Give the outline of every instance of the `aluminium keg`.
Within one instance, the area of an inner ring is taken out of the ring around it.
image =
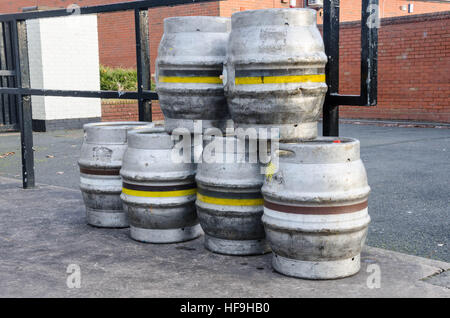
[[[254,164],[251,160],[251,150],[246,147],[238,147],[238,143],[245,143],[235,137],[216,137],[212,142],[205,142],[203,154],[203,161],[199,163],[196,178],[198,189],[196,205],[200,223],[205,233],[205,247],[212,252],[231,255],[247,255],[262,254],[269,251],[265,238],[264,229],[261,219],[263,212],[263,201],[261,191],[264,175],[261,171],[256,156],[256,148],[254,152]],[[209,152],[213,153],[214,157],[206,158]],[[242,159],[238,161],[238,154]]]
[[[316,25],[316,11],[309,9],[294,9],[269,9],[238,12],[232,15],[232,30],[230,34],[224,77],[225,90],[232,119],[236,127],[246,128],[250,127],[267,129],[278,128],[280,140],[298,139],[309,140],[317,137],[317,125],[322,109],[327,88],[325,81],[325,67],[327,60],[321,35]]]
[[[313,141],[293,143],[280,143],[278,168],[275,163],[270,164],[262,191],[264,198],[264,214],[262,219],[264,224],[267,238],[274,254],[272,263],[275,270],[289,276],[312,279],[330,279],[349,276],[358,272],[360,268],[360,253],[364,243],[370,218],[368,214],[368,196],[370,191],[364,166],[360,158],[360,143],[357,139],[323,137]]]
[[[197,189],[195,181],[196,165],[191,162],[174,162],[172,152],[175,143],[162,127],[155,128],[133,132],[128,135],[129,145],[123,160],[123,165],[120,173],[123,179],[123,187],[121,195],[130,225],[130,235],[134,240],[151,243],[172,243],[186,241],[196,238],[201,235],[202,231],[197,218],[195,203]]]
[[[127,131],[135,129],[141,129],[153,124],[141,122],[108,122],[106,123],[93,123],[84,125],[84,140],[81,149],[81,153],[79,161],[80,175],[80,187],[86,208],[87,223],[94,226],[101,227],[114,227],[112,228],[128,227],[128,223],[122,205],[120,198],[122,183],[119,172],[122,165],[122,159],[127,146]]]
[[[201,121],[203,129],[214,127],[224,129],[229,122],[229,115],[221,77],[226,53],[226,48],[232,21],[228,18],[201,16],[190,16],[188,17],[172,17],[164,20],[164,33],[158,49],[158,56],[156,62],[156,90],[158,94],[161,107],[165,117],[166,130],[170,133],[177,127],[187,128],[190,132],[194,134],[194,124]]]

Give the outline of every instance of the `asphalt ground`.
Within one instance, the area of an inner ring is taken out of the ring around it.
[[[341,124],[340,135],[357,138],[361,141],[361,156],[366,166],[370,185],[372,189],[369,201],[369,213],[372,219],[366,243],[371,246],[448,262],[450,261],[450,129],[382,127],[367,125]],[[77,163],[83,135],[81,130],[34,133],[36,177],[38,183],[74,189],[78,189],[79,176]],[[21,179],[20,137],[18,133],[0,134],[0,158],[8,153],[14,153],[0,159],[0,176]],[[24,191],[21,200],[36,200],[28,197]]]

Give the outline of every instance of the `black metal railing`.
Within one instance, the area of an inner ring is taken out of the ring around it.
[[[5,75],[9,77],[6,87],[0,87],[0,96],[6,96],[10,99],[15,97],[15,102],[21,136],[22,168],[23,188],[31,188],[35,186],[31,101],[31,96],[50,96],[96,98],[131,99],[138,100],[139,114],[139,121],[152,121],[151,100],[158,100],[158,95],[150,90],[151,86],[150,60],[149,53],[149,30],[148,9],[153,8],[216,1],[221,0],[144,0],[137,1],[95,6],[43,11],[35,11],[0,15],[0,23],[10,28],[10,33],[2,33],[11,38],[11,42],[5,42],[8,46],[7,51],[12,53],[10,65],[2,66],[0,70],[0,77],[4,80]],[[134,92],[69,90],[34,89],[30,87],[30,82],[26,20],[69,16],[75,14],[95,14],[134,10],[135,16],[137,71],[138,90]]]
[[[12,41],[12,30],[10,22],[0,22],[0,87],[15,87],[15,77],[13,53],[12,48],[13,48]],[[16,95],[0,95],[0,132],[5,131],[14,131],[19,129],[18,122],[18,112],[16,99]]]
[[[3,101],[7,98],[9,103],[15,104],[21,136],[23,188],[30,188],[35,186],[32,125],[31,96],[43,96],[128,99],[138,100],[139,114],[139,121],[152,121],[151,100],[159,100],[156,92],[150,90],[151,83],[149,47],[149,28],[148,9],[159,7],[218,1],[223,0],[143,0],[137,1],[77,8],[73,10],[68,9],[26,12],[0,15],[0,22],[2,26],[2,31],[8,29],[8,33],[3,32],[3,37],[9,36],[8,41],[1,41],[10,47],[5,51],[10,52],[10,57],[3,60],[0,54],[0,95]],[[30,87],[30,81],[26,24],[27,20],[44,18],[61,17],[77,14],[92,14],[107,13],[134,10],[135,26],[138,90],[133,92],[35,89]],[[338,136],[339,129],[338,114],[338,105],[371,106],[376,105],[377,89],[377,62],[378,28],[370,25],[372,19],[378,19],[378,11],[373,9],[378,5],[378,0],[362,0],[361,65],[361,91],[359,96],[347,95],[339,95],[339,0],[324,0],[324,17],[323,30],[326,53],[329,59],[326,70],[326,76],[329,89],[324,105],[323,120],[323,135],[328,136]],[[9,61],[7,66],[3,61]]]
[[[339,105],[358,106],[376,106],[377,102],[378,38],[379,17],[378,6],[378,0],[362,0],[361,35],[361,64],[360,95],[339,95],[339,48],[340,0],[324,0],[323,34],[325,46],[325,50],[329,60],[326,69],[326,78],[328,86],[328,90],[323,110],[323,136],[339,136]]]

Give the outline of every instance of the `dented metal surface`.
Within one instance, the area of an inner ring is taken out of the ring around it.
[[[360,157],[360,145],[358,140],[350,138],[329,138],[323,137],[310,142],[280,143],[279,169],[271,178],[267,177],[262,190],[265,201],[263,220],[268,240],[274,253],[273,266],[279,272],[291,276],[315,279],[326,279],[344,277],[358,273],[360,266],[359,256],[367,234],[367,228],[370,221],[367,206],[367,201],[370,190],[365,169]]]
[[[111,122],[107,123],[100,123],[86,124],[84,127],[84,140],[82,145],[80,158],[78,162],[80,169],[80,187],[86,207],[86,211],[87,223],[99,227],[127,227],[128,223],[122,207],[122,203],[120,199],[121,187],[122,182],[119,173],[122,163],[122,159],[127,146],[127,131],[135,129],[141,129],[153,124],[141,122]]]
[[[175,163],[172,158],[172,151],[175,143],[162,127],[145,130],[129,133],[129,146],[124,156],[122,168],[120,172],[123,179],[123,187],[121,196],[130,225],[130,234],[132,238],[138,241],[153,243],[174,243],[194,239],[202,234],[201,228],[198,221],[195,206],[196,192],[195,175],[197,166],[193,163]]]
[[[164,19],[164,34],[160,43],[156,65],[156,90],[159,96],[160,104],[166,120],[166,130],[169,132],[178,127],[188,128],[192,133],[194,121],[202,119],[204,128],[213,127],[224,128],[227,124],[229,117],[221,76],[226,53],[226,48],[232,21],[228,18],[203,16],[205,17],[176,17]]]
[[[196,202],[200,223],[205,233],[205,247],[213,252],[232,255],[244,255],[263,254],[269,251],[265,238],[264,230],[261,218],[263,212],[261,188],[263,183],[263,175],[260,170],[260,166],[257,162],[251,163],[249,159],[250,153],[248,147],[243,151],[237,147],[238,139],[234,137],[215,137],[214,142],[217,142],[215,150],[216,160],[210,163],[204,160],[199,165],[196,179],[198,186],[198,193]],[[213,142],[206,141],[204,152],[213,151]],[[238,155],[242,155],[246,162],[237,162]],[[256,158],[256,149],[253,154]]]
[[[327,60],[324,50],[324,44],[316,24],[316,11],[309,9],[269,9],[265,10],[251,10],[232,14],[232,27],[227,54],[224,78],[225,90],[232,119],[237,127],[280,128],[280,139],[300,138],[306,140],[317,137],[317,125],[322,109],[327,88],[325,81],[325,67]]]

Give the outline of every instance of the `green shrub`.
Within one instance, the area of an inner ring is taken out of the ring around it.
[[[100,66],[100,76],[101,90],[118,91],[137,91],[137,71],[134,69],[112,68],[104,66]]]

